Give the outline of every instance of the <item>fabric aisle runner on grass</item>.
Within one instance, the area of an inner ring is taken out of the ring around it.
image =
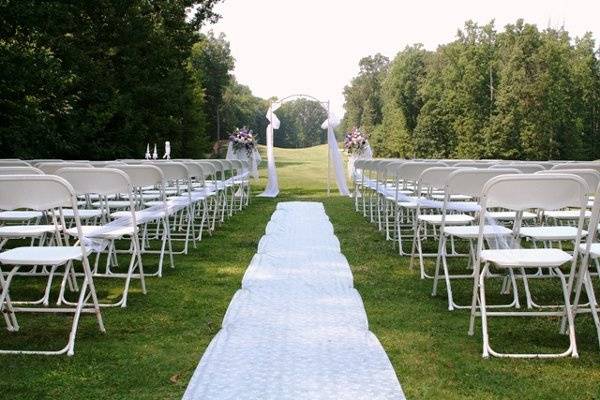
[[[352,275],[348,262],[340,251],[340,246],[321,202],[281,202],[272,216],[255,254],[243,278],[242,287],[234,296],[225,315],[221,329],[208,346],[183,396],[183,400],[216,399],[296,399],[349,399],[353,400],[404,399],[404,395],[391,363],[377,338],[369,331],[366,313],[360,296],[354,288]]]

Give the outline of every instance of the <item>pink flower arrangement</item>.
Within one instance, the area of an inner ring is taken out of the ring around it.
[[[363,152],[367,144],[367,135],[360,131],[356,127],[352,129],[352,131],[346,134],[344,140],[344,149],[350,154],[359,154]]]
[[[254,149],[256,144],[255,139],[253,132],[246,127],[241,128],[243,129],[236,129],[229,137],[229,141],[232,143],[234,150],[238,151],[241,150],[246,150],[248,154],[251,154]]]

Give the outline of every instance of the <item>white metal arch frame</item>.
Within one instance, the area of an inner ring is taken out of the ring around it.
[[[279,120],[274,112],[282,105],[286,102],[300,98],[307,98],[319,103],[327,111],[327,120],[320,126],[324,129],[327,129],[328,155],[327,190],[328,196],[330,193],[330,186],[332,166],[335,173],[335,177],[339,192],[342,195],[348,196],[349,192],[343,168],[342,158],[337,143],[333,129],[333,123],[331,120],[330,105],[329,101],[322,101],[310,95],[302,94],[293,94],[278,100],[271,102],[266,116],[270,124],[266,128],[267,156],[268,172],[268,183],[264,192],[258,195],[264,197],[276,197],[279,192],[278,181],[273,150],[273,131],[279,128],[280,124]]]

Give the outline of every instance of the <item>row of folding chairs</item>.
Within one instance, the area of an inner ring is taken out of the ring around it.
[[[410,269],[418,263],[420,279],[430,279],[432,283],[432,296],[438,295],[440,284],[445,285],[449,310],[470,309],[469,335],[473,335],[476,318],[481,318],[484,357],[547,357],[578,356],[575,332],[575,317],[580,314],[592,314],[600,345],[600,325],[594,285],[600,284],[600,245],[597,241],[600,213],[600,162],[543,162],[375,159],[356,161],[353,177],[355,209],[376,226],[398,249],[400,255],[410,257]],[[568,349],[557,353],[508,353],[495,350],[490,344],[488,318],[517,316],[560,318],[560,332],[569,336]],[[561,299],[548,304],[547,296],[537,295],[531,286],[548,287],[537,282],[556,281],[561,290]],[[461,303],[452,291],[458,280],[472,282],[472,297]],[[490,282],[498,281],[501,301],[488,302],[489,292]]]
[[[165,258],[174,269],[174,254],[185,254],[202,239],[204,231],[210,234],[234,214],[249,206],[250,184],[247,163],[233,160],[185,160],[160,161],[118,160],[96,162],[82,161],[38,160],[34,164],[18,160],[0,160],[0,273],[0,307],[7,330],[15,332],[20,328],[17,315],[21,313],[68,313],[73,315],[66,347],[57,350],[1,349],[0,353],[51,354],[74,354],[75,339],[81,314],[95,314],[100,331],[104,332],[101,307],[126,307],[131,281],[138,281],[142,292],[146,293],[145,277],[162,275]],[[35,300],[14,298],[14,281],[33,278],[46,280],[41,298]],[[99,299],[95,284],[99,279],[123,280],[120,298]],[[143,269],[150,259],[158,266],[153,272]],[[56,300],[51,300],[54,286],[59,288]],[[128,260],[125,267],[118,265],[124,259]]]

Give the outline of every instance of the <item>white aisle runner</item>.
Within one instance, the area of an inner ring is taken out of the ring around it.
[[[208,346],[184,394],[184,400],[216,399],[296,400],[301,399],[352,399],[404,399],[404,395],[389,359],[376,337],[368,329],[367,318],[360,295],[353,287],[351,270],[345,257],[341,254],[338,240],[321,203],[289,202],[279,203],[258,246],[258,250],[244,276],[241,289],[234,295],[223,321],[221,330]]]

